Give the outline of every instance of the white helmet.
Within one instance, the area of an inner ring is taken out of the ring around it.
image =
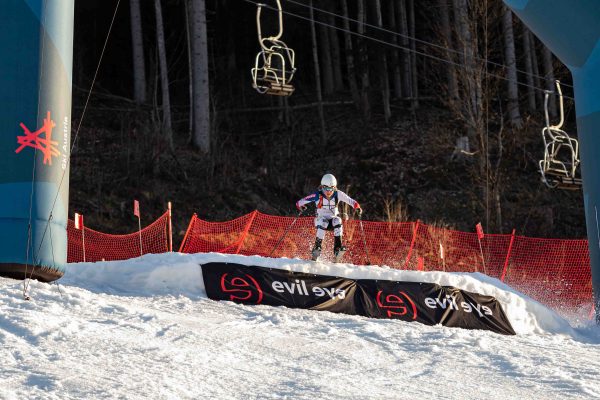
[[[324,186],[336,187],[337,185],[337,181],[334,175],[330,174],[326,174],[322,177],[321,181],[321,185]]]

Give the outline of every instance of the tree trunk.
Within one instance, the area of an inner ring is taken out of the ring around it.
[[[454,47],[450,22],[450,15],[447,0],[439,0],[438,6],[439,6],[443,42],[446,49],[453,49]],[[459,100],[459,95],[455,67],[452,63],[445,66],[446,71],[447,83],[448,102],[453,103]],[[446,50],[445,55],[446,59],[453,61],[455,56],[450,51]]]
[[[543,61],[545,82],[546,90],[554,92],[556,91],[552,52],[543,44]],[[558,116],[556,100],[556,96],[552,95],[549,98],[548,107],[550,116],[554,118]]]
[[[339,40],[338,33],[337,29],[333,28],[328,29],[329,34],[329,38],[330,46],[332,54],[332,59],[334,83],[335,90],[339,91],[344,89],[342,69],[340,45]],[[336,20],[333,14],[327,14],[327,17],[326,17],[328,25],[332,26],[336,26]],[[331,3],[329,7],[328,6],[328,11],[335,13],[335,3]]]
[[[531,47],[531,57],[533,72],[534,76],[533,77],[536,88],[541,88],[542,86],[540,75],[539,64],[537,54],[537,50],[536,39],[529,29],[524,26],[524,30],[525,29],[529,38],[529,42]],[[537,104],[543,104],[544,98],[543,94],[541,90],[535,90],[536,96]]]
[[[388,123],[391,117],[390,98],[389,78],[388,76],[387,63],[386,48],[378,48],[379,58],[379,78],[381,85],[382,102],[385,122]],[[380,0],[374,0],[375,13],[377,21],[377,25],[379,28],[383,28],[383,20],[381,10],[381,4]]]
[[[364,119],[369,119],[371,111],[369,97],[370,88],[369,69],[369,63],[366,44],[364,39],[359,39],[359,56],[361,71],[361,107]],[[365,34],[366,12],[364,0],[358,0],[358,27],[357,31],[360,37]]]
[[[392,84],[394,91],[394,96],[397,100],[402,98],[402,81],[400,63],[399,49],[398,48],[399,44],[398,35],[392,35],[392,43],[395,47],[391,50]],[[393,32],[398,32],[398,27],[396,21],[396,7],[395,0],[389,0],[389,6],[388,19],[389,29]]]
[[[397,19],[400,29],[401,37],[400,41],[403,49],[401,54],[402,74],[402,86],[405,98],[412,98],[411,79],[412,81],[410,65],[411,61],[410,54],[410,45],[408,37],[409,33],[408,28],[408,20],[406,14],[406,0],[400,0],[397,9]]]
[[[167,66],[167,60],[164,36],[164,29],[162,17],[161,0],[155,0],[155,11],[157,38],[158,56],[160,68],[160,74],[162,101],[162,115],[163,113],[162,128],[163,134],[170,151],[174,152],[173,134],[172,130],[171,113],[169,82]]]
[[[464,101],[467,108],[467,120],[473,129],[477,126],[479,100],[478,90],[481,91],[481,83],[476,66],[474,57],[477,46],[471,33],[468,5],[466,0],[454,0],[454,12],[456,21],[456,30],[458,34],[459,46],[462,52],[462,63],[465,67],[465,71],[462,75],[462,85],[465,92]]]
[[[312,41],[312,49],[315,73],[315,78],[317,94],[318,108],[320,122],[321,134],[321,141],[324,146],[327,141],[327,134],[325,126],[325,122],[323,104],[321,84],[320,70],[319,61],[316,32],[315,25],[313,5],[313,0],[309,0],[310,14],[311,31]]]
[[[138,104],[142,104],[146,102],[146,86],[145,65],[142,24],[141,20],[139,0],[131,0],[130,3],[131,27],[132,41],[133,65],[134,93],[134,101]]]
[[[348,18],[348,13],[347,0],[341,0],[344,32],[344,43],[347,72],[347,77],[349,84],[352,97],[357,108],[360,108],[360,96],[357,84],[357,80],[354,59],[352,40]]]
[[[194,146],[198,148],[205,153],[210,153],[211,149],[210,130],[210,102],[207,35],[206,28],[206,21],[205,0],[188,0],[190,5],[191,15],[191,39],[192,59],[193,69],[191,78],[193,87],[193,102],[190,108],[193,114],[194,127],[193,142]]]
[[[495,210],[496,208],[496,232],[501,233],[502,233],[502,224],[503,226],[502,217],[502,206],[500,194],[501,190],[500,191],[499,183],[496,183],[496,185],[494,188]]]
[[[191,44],[191,36],[190,5],[187,0],[184,3],[185,20],[186,28],[187,53],[188,59],[188,101],[190,106],[188,116],[188,130],[187,135],[186,144],[191,144],[193,139],[193,129],[194,125],[193,118],[193,86],[192,82],[193,70],[192,51]]]
[[[501,168],[504,149],[503,137],[504,127],[503,119],[500,120],[500,125],[497,136],[497,142],[496,159],[494,169],[491,174],[492,175],[491,179],[493,187],[493,192],[496,214],[496,231],[502,234],[502,209],[501,196],[502,168]],[[488,156],[488,163],[491,163]]]
[[[520,128],[522,125],[522,120],[520,115],[518,91],[517,76],[516,61],[514,39],[512,13],[508,7],[503,6],[503,16],[502,20],[504,39],[504,52],[506,61],[507,73],[508,111],[510,122],[513,127]]]
[[[462,64],[464,68],[457,77],[459,86],[459,93],[462,100],[455,110],[457,114],[465,123],[469,143],[478,143],[476,170],[472,173],[480,191],[486,217],[486,225],[489,225],[490,188],[488,183],[490,170],[489,145],[486,122],[484,118],[483,89],[483,75],[485,67],[479,56],[478,31],[479,22],[482,17],[487,19],[487,11],[476,2],[469,2],[465,0],[454,0],[453,7],[455,18],[455,30],[459,48],[462,54]],[[483,30],[487,35],[487,30]]]
[[[525,60],[526,82],[528,86],[527,91],[528,107],[530,112],[534,113],[536,110],[535,84],[533,74],[534,74],[533,70],[532,53],[536,50],[531,46],[530,37],[527,29],[521,24],[524,28],[522,36],[523,44],[523,49]]]
[[[418,96],[418,77],[417,70],[416,47],[416,40],[413,39],[416,37],[416,26],[414,8],[414,0],[408,0],[408,8],[409,6],[408,14],[409,18],[410,34],[413,40],[411,42],[411,91],[412,99],[411,106],[414,111],[419,107]]]
[[[322,74],[323,90],[324,95],[329,95],[334,92],[333,67],[331,53],[332,53],[330,43],[329,28],[322,24],[318,24],[318,30],[319,34],[318,37],[320,43],[319,50],[320,58],[319,56]]]

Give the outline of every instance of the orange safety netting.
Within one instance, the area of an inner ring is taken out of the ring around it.
[[[383,222],[363,221],[349,220],[344,222],[344,242],[348,249],[343,261],[359,265],[386,265],[397,269],[458,272],[480,272],[503,281],[525,294],[546,305],[564,313],[591,309],[592,301],[591,274],[587,240],[538,239],[518,236],[514,234],[486,234],[480,239],[476,233],[455,231],[426,225],[420,222]],[[207,222],[193,216],[179,251],[184,253],[213,252],[236,254],[310,259],[310,251],[314,242],[315,233],[313,217],[284,217],[268,215],[255,211],[236,219],[224,222]],[[333,261],[333,233],[328,233],[323,243],[322,260]]]
[[[76,229],[73,220],[69,219],[67,230],[68,240],[67,259],[68,263],[87,261],[87,262],[121,260],[138,257],[143,254],[152,253],[162,253],[170,251],[169,216],[169,210],[155,221],[140,231],[131,234],[115,235],[99,232],[89,228]]]

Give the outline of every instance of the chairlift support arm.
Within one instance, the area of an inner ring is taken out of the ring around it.
[[[280,0],[276,0],[277,5],[278,9],[279,31],[276,36],[271,36],[264,39],[264,40],[277,41],[280,39],[283,33],[283,14],[281,5]],[[269,50],[264,44],[263,42],[261,26],[261,13],[262,7],[266,5],[259,2],[257,9],[256,19],[257,25],[257,30],[259,42],[263,50]]]
[[[548,103],[549,95],[553,92],[546,90],[545,92],[544,107],[546,122],[546,126],[552,129],[560,130],[564,122],[564,102],[561,88],[559,80],[555,80],[557,91],[559,96],[560,118],[558,125],[550,125],[549,117],[548,112]]]

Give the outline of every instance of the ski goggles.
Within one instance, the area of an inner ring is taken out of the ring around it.
[[[324,191],[334,191],[335,189],[335,187],[329,186],[324,186],[322,187]]]

